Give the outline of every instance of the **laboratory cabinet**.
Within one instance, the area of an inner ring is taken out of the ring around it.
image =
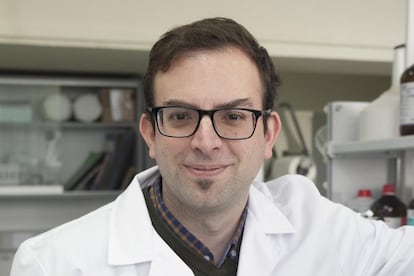
[[[132,70],[142,73],[145,69],[148,51],[161,34],[173,27],[207,17],[220,16],[233,18],[248,28],[263,46],[267,48],[271,56],[277,58],[279,70],[319,70],[323,72],[344,72],[362,74],[387,74],[392,57],[392,48],[404,42],[406,10],[406,0],[332,1],[328,0],[316,1],[262,1],[258,3],[231,1],[206,1],[198,2],[183,0],[171,2],[159,1],[125,1],[121,4],[117,2],[83,1],[58,2],[50,0],[36,2],[0,0],[0,68],[14,68],[55,67],[76,70],[73,59],[88,60],[78,69],[91,68],[91,55],[96,57],[94,70]],[[38,63],[36,53],[49,53],[47,60]],[[67,57],[52,65],[53,59],[63,54]],[[16,61],[13,54],[19,54],[26,59]]]
[[[354,102],[332,102],[327,105],[327,135],[326,152],[328,157],[327,166],[328,197],[336,202],[346,204],[356,196],[358,189],[371,189],[374,198],[378,198],[381,194],[382,186],[387,183],[394,183],[397,187],[397,195],[407,204],[409,200],[413,197],[414,179],[414,136],[403,136],[394,138],[368,141],[359,141],[358,136],[358,120],[360,111],[368,105],[368,102]],[[378,122],[378,127],[381,127],[381,122]]]
[[[17,248],[21,242],[30,237],[81,216],[115,199],[119,192],[113,191],[98,191],[93,192],[70,192],[62,194],[24,194],[4,195],[0,194],[0,275],[9,275],[13,257]]]
[[[24,239],[81,216],[113,200],[128,183],[135,173],[150,166],[146,148],[138,132],[138,120],[143,108],[143,97],[141,89],[141,80],[139,76],[113,75],[22,74],[18,75],[4,74],[0,76],[0,271],[0,275],[8,275],[13,256],[18,246]],[[118,170],[124,176],[118,186],[76,186],[82,183],[86,185],[99,184],[97,176],[101,172],[103,178],[113,178],[113,174],[107,172]],[[92,154],[100,154],[101,160],[88,169],[82,170]],[[116,159],[116,152],[122,152],[129,160]],[[92,168],[96,169],[95,178],[90,178]],[[123,137],[131,137],[125,145]],[[75,186],[67,189],[68,182]],[[104,160],[110,160],[105,166]],[[121,167],[129,170],[120,171]]]
[[[147,153],[138,131],[138,119],[141,112],[143,103],[139,77],[131,76],[116,77],[110,76],[74,76],[32,75],[28,76],[16,75],[0,75],[0,186],[13,185],[56,185],[64,184],[66,188],[73,190],[77,182],[82,176],[82,168],[88,172],[87,166],[93,167],[93,160],[96,164],[95,172],[98,172],[98,164],[103,165],[104,158],[121,158],[115,160],[117,165],[110,168],[117,174],[116,168],[124,173],[128,170],[130,175],[147,167]],[[96,189],[117,189],[113,183],[106,183],[103,188],[94,183]],[[123,160],[121,154],[125,156]]]

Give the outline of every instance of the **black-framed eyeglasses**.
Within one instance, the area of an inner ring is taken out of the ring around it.
[[[178,106],[162,106],[158,107],[151,107],[146,110],[152,114],[158,129],[161,134],[168,137],[181,138],[192,136],[197,130],[201,120],[204,115],[209,116],[215,131],[218,136],[225,139],[236,140],[248,139],[253,135],[256,128],[257,122],[260,116],[264,116],[270,114],[271,110],[258,110],[243,108],[228,108],[208,110],[202,110],[193,108]]]

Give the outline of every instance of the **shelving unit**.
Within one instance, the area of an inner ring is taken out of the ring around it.
[[[115,129],[130,128],[137,127],[137,122],[127,123],[120,122],[114,123],[97,123],[95,122],[91,123],[69,122],[58,123],[48,122],[21,123],[1,122],[1,127],[6,128],[29,128],[27,127],[34,128],[46,128],[79,129],[83,130],[94,129],[111,129],[111,128]]]
[[[411,168],[414,168],[414,136],[407,136],[389,139],[366,141],[358,141],[358,118],[359,112],[369,103],[361,102],[333,102],[328,105],[328,138],[327,149],[328,163],[327,167],[328,191],[328,196],[333,200],[345,204],[354,197],[359,188],[368,188],[372,190],[374,197],[379,197],[383,184],[388,183],[395,183],[397,186],[397,193],[402,200],[406,202],[411,199],[414,186]]]
[[[386,157],[398,157],[404,152],[408,150],[414,149],[414,136],[406,136],[392,139],[377,140],[369,141],[354,141],[338,143],[332,142],[328,145],[327,151],[329,156],[332,158],[337,158],[349,156],[355,156],[362,155],[367,156],[369,155],[379,157],[381,156]]]
[[[171,27],[191,22],[196,19],[209,17],[213,15],[230,17],[245,25],[269,51],[270,56],[275,57],[278,70],[287,71],[340,72],[364,74],[387,74],[392,57],[391,48],[403,41],[405,24],[406,0],[382,1],[377,0],[332,2],[328,1],[305,2],[296,0],[286,1],[266,1],[250,7],[240,5],[239,1],[198,1],[162,2],[164,9],[160,9],[157,1],[140,2],[128,1],[121,5],[117,3],[92,1],[87,3],[77,0],[66,3],[57,3],[51,0],[44,0],[42,5],[16,0],[11,3],[7,1],[0,2],[0,67],[21,69],[52,68],[60,70],[79,70],[115,72],[144,72],[148,59],[148,51],[161,34]],[[99,14],[94,11],[97,4],[100,4]],[[261,20],[245,11],[253,11]],[[179,9],[179,13],[167,12]],[[23,58],[16,60],[15,55]],[[375,12],[371,9],[375,5]],[[46,63],[44,57],[48,57]]]
[[[0,195],[0,275],[9,275],[9,272],[14,254],[16,249],[21,242],[26,239],[58,225],[79,217],[115,199],[119,192],[115,191],[103,191],[99,192],[69,192],[59,195],[18,195],[8,196]]]
[[[130,130],[137,132],[137,138],[133,163],[136,172],[148,167],[150,161],[143,141],[138,134],[138,121],[143,105],[143,97],[141,89],[141,82],[139,76],[92,76],[0,75],[0,104],[7,104],[8,100],[26,100],[30,103],[33,115],[30,120],[19,122],[0,120],[0,163],[4,164],[5,154],[12,154],[24,149],[27,156],[40,157],[45,154],[46,145],[45,138],[45,132],[57,130],[62,135],[56,147],[62,162],[62,169],[60,177],[63,183],[71,176],[82,163],[89,152],[104,150],[105,134]],[[81,216],[113,200],[119,195],[120,191],[66,191],[62,193],[42,192],[31,193],[25,192],[3,193],[0,186],[0,275],[8,275],[11,263],[15,250],[24,239]],[[66,93],[72,97],[86,93],[97,93],[104,88],[131,89],[135,90],[134,119],[129,121],[103,122],[99,119],[93,122],[83,122],[72,118],[66,121],[58,122],[48,120],[40,114],[39,105],[46,96],[52,93]],[[21,184],[28,184],[34,186],[40,184],[45,187],[45,183],[19,183],[16,188]]]
[[[138,118],[142,108],[143,96],[141,92],[140,80],[138,76],[67,76],[57,75],[53,76],[15,75],[0,75],[0,104],[8,101],[7,97],[21,101],[27,100],[33,110],[32,119],[21,122],[16,122],[4,120],[0,121],[0,129],[4,130],[2,139],[3,151],[0,149],[0,158],[6,158],[3,156],[13,154],[13,148],[25,147],[28,156],[35,157],[41,156],[46,150],[45,133],[49,131],[59,131],[62,135],[58,150],[64,168],[61,172],[59,180],[63,183],[73,175],[90,151],[102,151],[104,146],[106,133],[130,130],[136,132],[137,140],[134,157],[134,167],[137,172],[147,168],[149,162],[143,141],[138,134]],[[90,122],[82,122],[72,119],[60,122],[56,122],[45,119],[39,107],[43,99],[53,93],[61,93],[70,96],[72,100],[83,93],[99,93],[99,89],[110,89],[108,88],[127,89],[133,89],[135,92],[134,117],[129,121],[104,122],[100,121]]]
[[[40,195],[14,195],[8,196],[0,195],[0,217],[4,223],[0,224],[0,236],[2,232],[11,232],[15,231],[20,232],[37,232],[44,231],[60,224],[84,215],[85,213],[105,204],[115,199],[120,192],[118,191],[78,191],[74,192],[66,192],[60,195]]]

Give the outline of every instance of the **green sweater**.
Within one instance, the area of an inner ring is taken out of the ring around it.
[[[186,246],[185,242],[178,237],[175,233],[171,231],[168,227],[157,214],[156,210],[152,203],[148,191],[148,187],[143,190],[147,206],[154,228],[163,239],[185,263],[189,266],[196,276],[235,276],[237,272],[238,263],[237,263],[229,258],[228,257],[219,269],[212,263],[206,260],[199,254]]]

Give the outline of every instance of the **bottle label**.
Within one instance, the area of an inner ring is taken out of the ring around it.
[[[400,124],[403,125],[409,125],[414,124],[414,82],[410,82],[406,83],[402,83],[400,89],[401,89],[400,100]]]
[[[391,228],[397,228],[405,224],[405,218],[401,217],[384,217],[383,219],[386,224]]]
[[[414,209],[408,209],[407,212],[407,224],[410,225],[414,226]]]

